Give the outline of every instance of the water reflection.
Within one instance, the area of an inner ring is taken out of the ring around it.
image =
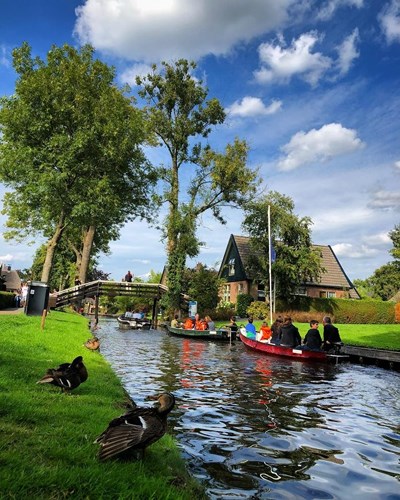
[[[400,375],[396,372],[356,365],[341,365],[337,366],[282,360],[247,351],[241,343],[211,343],[171,337],[164,333],[155,331],[143,332],[118,330],[115,321],[101,321],[99,333],[102,353],[111,363],[129,393],[138,404],[147,404],[146,397],[164,390],[173,391],[179,404],[169,418],[170,430],[177,437],[192,474],[205,482],[210,498],[218,499],[233,498],[289,499],[293,498],[352,499],[399,499],[400,413]]]

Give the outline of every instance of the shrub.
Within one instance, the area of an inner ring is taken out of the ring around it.
[[[282,301],[277,301],[276,307],[279,313],[291,316],[294,321],[307,321],[314,319],[321,321],[324,315],[330,316],[334,322],[340,323],[365,324],[392,324],[396,321],[395,316],[395,308],[393,303],[379,300],[367,300],[335,299],[315,299],[308,297],[298,297],[289,306]]]
[[[14,294],[10,292],[5,292],[1,291],[0,294],[0,309],[4,309],[15,306],[14,305]]]
[[[237,298],[236,311],[237,315],[240,317],[245,317],[247,313],[247,310],[250,305],[254,300],[252,296],[248,294],[238,294]]]
[[[229,302],[220,302],[215,311],[213,315],[209,315],[215,320],[228,320],[233,316],[235,316],[235,305]]]
[[[252,316],[253,318],[263,320],[268,317],[269,313],[269,307],[267,303],[266,302],[258,301],[253,301],[247,309],[247,312],[246,310],[248,316]]]
[[[397,304],[396,302],[395,309],[395,318],[396,322],[400,322],[400,302],[398,302]]]

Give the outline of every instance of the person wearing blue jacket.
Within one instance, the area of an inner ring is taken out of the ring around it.
[[[248,338],[256,340],[256,329],[253,323],[253,318],[249,317],[248,319],[248,323],[245,328],[246,328],[246,335]]]

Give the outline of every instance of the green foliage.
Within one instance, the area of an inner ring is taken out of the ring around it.
[[[236,309],[237,315],[240,317],[246,317],[247,313],[247,310],[250,305],[254,300],[252,296],[248,294],[238,294],[237,298]]]
[[[305,297],[298,297],[293,301],[288,303],[281,300],[276,302],[276,309],[282,314],[287,314],[297,321],[308,321],[314,318],[320,321],[324,315],[331,316],[335,322],[343,323],[362,324],[390,324],[395,323],[395,314],[394,303],[375,300],[328,299]]]
[[[0,291],[0,309],[4,309],[9,308],[14,306],[14,294],[10,292]]]
[[[221,282],[218,278],[218,273],[215,269],[211,269],[204,265],[199,263],[195,268],[186,270],[185,275],[184,291],[192,298],[197,301],[199,314],[203,314],[205,310],[212,310],[216,308],[219,300],[219,290]]]
[[[390,252],[393,257],[398,261],[400,261],[400,225],[396,225],[393,230],[389,233],[389,235],[393,243],[393,248]]]
[[[400,289],[400,261],[394,261],[386,264],[377,269],[367,281],[373,293],[373,297],[380,298],[386,301],[395,295]]]
[[[251,303],[247,309],[247,316],[251,316],[256,319],[263,320],[269,317],[269,307],[267,303],[266,302],[258,301],[253,301],[255,302]]]
[[[18,76],[14,95],[1,98],[0,120],[1,130],[0,157],[0,180],[15,191],[5,194],[2,212],[8,216],[6,238],[21,238],[39,233],[48,239],[46,258],[43,267],[42,281],[48,281],[55,250],[64,232],[75,248],[85,277],[91,254],[104,249],[108,243],[118,236],[118,228],[131,218],[148,216],[149,188],[155,180],[155,173],[145,160],[140,144],[146,138],[141,114],[114,84],[114,69],[93,58],[94,48],[85,46],[79,51],[70,46],[54,47],[48,52],[46,62],[32,57],[29,45],[25,43],[13,51],[13,63]]]
[[[220,302],[215,310],[215,311],[212,316],[214,320],[223,320],[225,321],[230,320],[231,317],[236,316],[236,311],[235,304],[228,302]]]
[[[373,298],[373,291],[370,284],[368,279],[364,280],[360,279],[354,279],[353,283],[357,290],[360,296],[363,300],[367,300]]]
[[[257,174],[246,166],[248,147],[245,141],[236,140],[232,145],[227,145],[223,154],[212,150],[207,140],[213,126],[223,123],[225,119],[225,113],[217,98],[207,100],[208,91],[201,80],[192,76],[197,64],[182,59],[172,64],[163,62],[159,68],[154,64],[152,73],[143,78],[137,76],[137,83],[140,87],[139,94],[148,104],[144,109],[148,129],[155,139],[156,145],[165,147],[170,158],[170,165],[158,168],[160,177],[164,183],[164,191],[160,201],[167,204],[168,212],[164,226],[163,233],[167,246],[167,282],[169,290],[168,295],[163,301],[166,308],[171,310],[179,307],[187,257],[197,257],[201,243],[197,236],[198,220],[204,212],[210,211],[220,222],[224,222],[221,212],[221,207],[227,204],[238,207],[253,194],[255,189]],[[181,196],[181,169],[185,167],[185,179],[188,184],[185,195]],[[191,176],[187,169],[193,165],[195,170]]]
[[[128,399],[118,378],[109,365],[99,353],[87,350],[83,345],[88,336],[87,319],[79,315],[62,313],[53,311],[46,319],[44,331],[40,330],[41,318],[22,315],[8,315],[1,318],[1,359],[0,389],[2,396],[0,419],[0,440],[1,458],[0,479],[2,498],[58,499],[71,497],[79,499],[100,498],[174,499],[183,500],[194,498],[203,498],[203,494],[188,475],[175,443],[170,436],[166,436],[148,448],[142,462],[120,461],[99,462],[97,455],[98,446],[92,443],[112,419],[120,415],[126,410]],[[89,374],[88,380],[68,395],[53,386],[35,384],[45,373],[48,368],[57,366],[63,362],[69,362],[78,355],[82,355]]]
[[[252,201],[245,206],[245,218],[242,225],[244,229],[250,236],[251,255],[247,263],[248,269],[254,280],[259,281],[269,290],[269,248],[268,225],[268,207],[270,207],[271,226],[270,231],[272,244],[276,254],[276,259],[272,266],[272,273],[274,277],[277,297],[289,300],[293,297],[297,287],[302,284],[309,281],[317,282],[323,270],[321,266],[321,256],[319,252],[312,248],[310,227],[313,223],[309,217],[298,217],[294,212],[294,203],[290,197],[271,191],[263,198]]]

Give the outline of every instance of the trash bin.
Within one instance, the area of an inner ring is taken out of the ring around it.
[[[39,282],[33,281],[28,283],[28,288],[27,301],[25,305],[25,311],[24,311],[26,315],[42,315],[44,309],[47,309],[49,297],[49,286],[44,282]]]

